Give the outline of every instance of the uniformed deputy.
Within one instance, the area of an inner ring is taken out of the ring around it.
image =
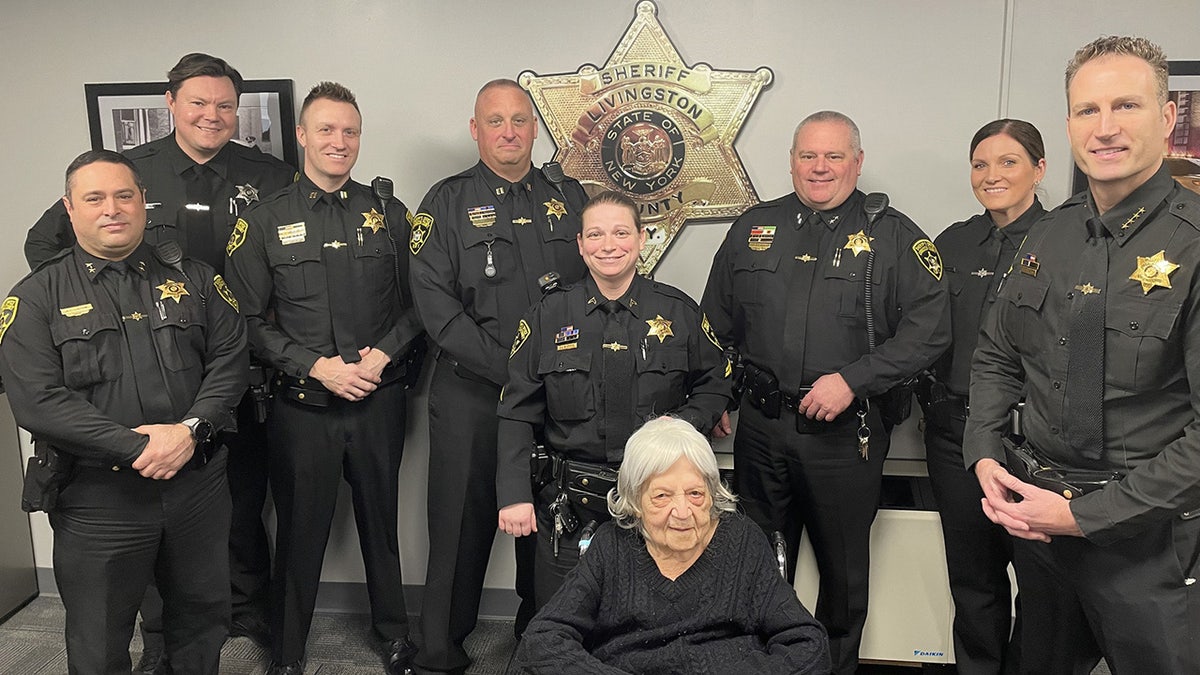
[[[413,355],[422,338],[406,285],[407,257],[399,254],[393,231],[409,213],[400,201],[379,196],[349,177],[360,148],[361,116],[354,95],[342,85],[323,81],[305,97],[296,133],[306,159],[302,179],[255,206],[238,222],[227,247],[230,283],[241,296],[254,351],[278,371],[268,425],[271,436],[270,476],[279,521],[272,591],[272,673],[300,673],[314,608],[323,559],[342,475],[350,483],[375,632],[384,640],[389,673],[403,673],[413,653],[401,581],[397,527],[398,479],[405,435],[406,381],[419,366]]]
[[[1012,627],[1011,588],[1007,567],[1012,560],[1012,542],[1003,528],[989,521],[978,507],[983,496],[975,476],[963,470],[962,445],[970,380],[970,366],[983,316],[996,301],[997,290],[1013,262],[1014,255],[1032,224],[1045,213],[1034,191],[1045,173],[1044,144],[1036,127],[1021,120],[1002,119],[985,124],[972,139],[969,152],[971,185],[985,212],[946,228],[935,240],[945,268],[951,308],[952,345],[932,367],[917,390],[925,415],[924,435],[928,470],[942,526],[951,593],[955,604],[953,637],[956,668],[962,675],[1017,672],[1019,661],[1019,602],[1017,630]]]
[[[591,274],[581,282],[546,296],[520,322],[510,355],[508,380],[499,405],[499,460],[497,482],[500,529],[517,537],[537,532],[538,546],[535,573],[537,607],[550,600],[579,558],[579,540],[589,521],[606,522],[609,518],[605,497],[614,482],[628,436],[649,419],[666,414],[678,416],[707,434],[730,402],[731,385],[723,350],[693,300],[676,288],[637,276],[635,267],[646,236],[635,202],[612,190],[595,195],[583,209],[578,249]],[[530,491],[530,452],[537,436],[544,436],[551,471],[536,495]]]
[[[438,350],[429,399],[431,457],[429,467],[428,509],[430,548],[421,618],[423,643],[415,664],[431,671],[462,671],[470,662],[461,644],[475,626],[485,572],[496,530],[496,408],[507,373],[507,357],[512,335],[525,311],[540,298],[539,278],[554,270],[565,284],[579,280],[585,271],[576,243],[585,195],[578,182],[533,169],[530,159],[538,125],[529,96],[511,79],[486,83],[477,96],[469,128],[479,147],[480,163],[431,187],[414,219],[411,237],[413,295],[423,323]],[[533,537],[517,539],[517,591],[523,597],[515,628],[519,635],[533,613]]]
[[[865,209],[882,207],[855,189],[864,159],[858,129],[846,115],[826,110],[809,116],[796,129],[790,154],[794,193],[752,208],[735,222],[715,257],[701,305],[722,345],[732,345],[742,356],[748,405],[742,405],[734,446],[736,491],[747,514],[767,531],[782,530],[794,561],[803,527],[808,529],[821,575],[816,614],[829,633],[836,672],[854,673],[867,607],[870,528],[877,509],[889,430],[899,408],[884,394],[929,365],[949,344],[949,316],[938,250],[906,216],[890,208],[869,219]]]
[[[246,332],[233,295],[209,265],[156,252],[142,239],[145,221],[144,193],[134,164],[115,152],[100,150],[82,154],[68,166],[64,201],[77,242],[17,284],[0,311],[0,368],[16,421],[42,442],[52,445],[65,465],[66,480],[49,515],[54,532],[54,570],[65,609],[68,668],[72,673],[129,673],[129,644],[138,608],[150,581],[157,579],[164,599],[165,646],[175,673],[216,674],[229,622],[229,582],[227,540],[230,514],[225,453],[213,434],[233,427],[233,409],[247,386]]]
[[[225,264],[224,247],[240,212],[253,203],[293,182],[296,170],[271,155],[230,141],[238,129],[238,98],[243,88],[243,76],[222,59],[194,52],[183,57],[167,74],[166,105],[173,115],[175,130],[171,135],[125,151],[144,179],[147,199],[147,243],[176,241],[188,257],[204,261],[222,273]],[[255,417],[255,404],[249,394],[239,407],[238,434],[224,437],[230,448],[228,467],[234,514],[229,538],[233,607],[232,636],[248,636],[265,645],[267,604],[270,575],[270,550],[262,515],[267,489],[266,445],[265,428]],[[75,242],[64,205],[57,201],[29,231],[25,244],[25,256],[32,269]],[[151,596],[143,609],[144,629],[157,633],[159,600]],[[162,640],[144,634],[146,648],[140,669],[154,670],[153,658]],[[259,382],[263,377],[261,367],[253,371]]]
[[[1200,420],[1196,384],[1200,379],[1200,197],[1175,183],[1163,163],[1164,143],[1173,135],[1178,111],[1167,90],[1167,61],[1161,49],[1144,38],[1100,37],[1077,51],[1066,70],[1068,133],[1074,159],[1088,178],[1088,190],[1072,197],[1033,226],[985,324],[974,359],[964,450],[966,466],[973,467],[984,493],[984,512],[1013,535],[1022,602],[1022,668],[1027,673],[1089,673],[1102,655],[1113,672],[1191,673],[1200,661],[1197,571],[1200,531]],[[1024,446],[1002,443],[1010,409],[1025,392]],[[1059,470],[1027,473],[1022,482],[999,465],[1019,472],[1032,451],[1041,455],[1037,464]]]

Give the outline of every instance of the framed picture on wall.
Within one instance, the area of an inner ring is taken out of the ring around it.
[[[1165,155],[1167,165],[1175,179],[1187,188],[1200,193],[1200,61],[1169,61],[1169,99],[1175,101],[1178,113],[1175,128],[1169,138]],[[1087,188],[1087,177],[1077,166],[1073,166],[1072,195]]]
[[[84,84],[92,148],[123,151],[166,136],[173,132],[174,120],[165,102],[167,82]],[[295,167],[298,159],[295,135],[295,118],[293,96],[293,81],[289,79],[245,80],[238,108],[238,128],[232,140],[246,146],[256,147]]]

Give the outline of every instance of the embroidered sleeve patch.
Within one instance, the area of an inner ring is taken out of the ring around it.
[[[218,293],[235,311],[240,313],[239,305],[234,295],[220,274],[216,274],[213,281],[214,286]]]
[[[15,296],[10,296],[5,299],[0,307],[0,342],[2,342],[5,332],[15,319],[18,310],[19,298]]]
[[[413,255],[417,255],[423,247],[428,239],[434,223],[432,216],[426,213],[418,213],[412,220],[411,239],[410,237],[409,248]]]
[[[228,257],[239,248],[244,243],[249,224],[243,219],[239,218],[236,223],[226,247],[226,253]]]
[[[518,329],[510,353],[510,359],[515,355],[527,340],[531,333],[530,325],[523,319],[519,321]]]
[[[913,244],[912,249],[921,265],[937,280],[941,282],[943,275],[943,267],[939,252],[933,242],[927,239],[922,239],[917,241]]]

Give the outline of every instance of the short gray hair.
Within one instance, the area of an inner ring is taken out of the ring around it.
[[[838,122],[845,125],[849,129],[851,137],[851,147],[855,153],[860,152],[862,148],[860,131],[855,122],[848,116],[841,112],[829,110],[823,110],[811,114],[802,120],[794,130],[791,150],[795,150],[796,139],[803,128],[811,123],[820,122]]]
[[[715,519],[722,512],[736,511],[736,496],[721,483],[716,457],[707,439],[689,423],[681,419],[665,416],[650,421],[631,435],[625,447],[624,456],[618,476],[617,487],[610,490],[607,499],[609,511],[619,526],[626,529],[638,528],[644,534],[640,500],[648,480],[670,468],[681,457],[686,458],[703,477],[713,502],[711,514]]]

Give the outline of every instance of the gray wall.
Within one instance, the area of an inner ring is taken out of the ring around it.
[[[379,173],[395,178],[397,194],[414,210],[431,183],[476,161],[476,150],[467,129],[474,93],[484,81],[529,69],[542,74],[573,71],[583,63],[603,64],[633,17],[635,2],[556,0],[418,2],[414,0],[262,0],[252,3],[215,0],[206,3],[40,0],[5,0],[0,8],[0,61],[10,123],[0,181],[8,197],[0,232],[11,244],[0,249],[0,287],[7,289],[25,273],[21,247],[26,229],[61,191],[63,168],[89,144],[82,83],[156,80],[184,53],[201,50],[227,58],[248,78],[292,78],[298,99],[319,79],[337,79],[357,92],[364,115],[364,142],[356,177],[364,182]],[[786,154],[795,122],[813,110],[832,107],[850,114],[861,126],[866,157],[861,186],[890,193],[893,203],[933,234],[979,210],[967,182],[966,144],[976,128],[1001,115],[1031,120],[1046,136],[1049,168],[1042,198],[1049,206],[1066,197],[1071,166],[1065,138],[1062,68],[1076,47],[1103,33],[1138,33],[1155,39],[1176,59],[1200,59],[1195,39],[1200,2],[1196,0],[1006,0],[856,0],[850,3],[803,0],[659,0],[659,18],[687,64],[702,61],[724,69],[773,68],[776,81],[760,97],[736,145],[761,197],[772,198],[791,190]],[[414,402],[406,456],[402,467],[401,542],[406,583],[422,584],[426,553],[424,478],[428,457],[423,397]],[[700,296],[709,262],[728,223],[689,224],[660,266],[659,278]],[[350,513],[342,503],[327,557],[325,580],[355,582],[363,579]],[[500,534],[488,587],[511,588],[510,544]],[[50,567],[50,529],[40,514],[34,520],[38,566]],[[536,164],[550,158],[554,149],[543,128],[535,153]],[[5,495],[2,508],[17,508],[15,495]]]

